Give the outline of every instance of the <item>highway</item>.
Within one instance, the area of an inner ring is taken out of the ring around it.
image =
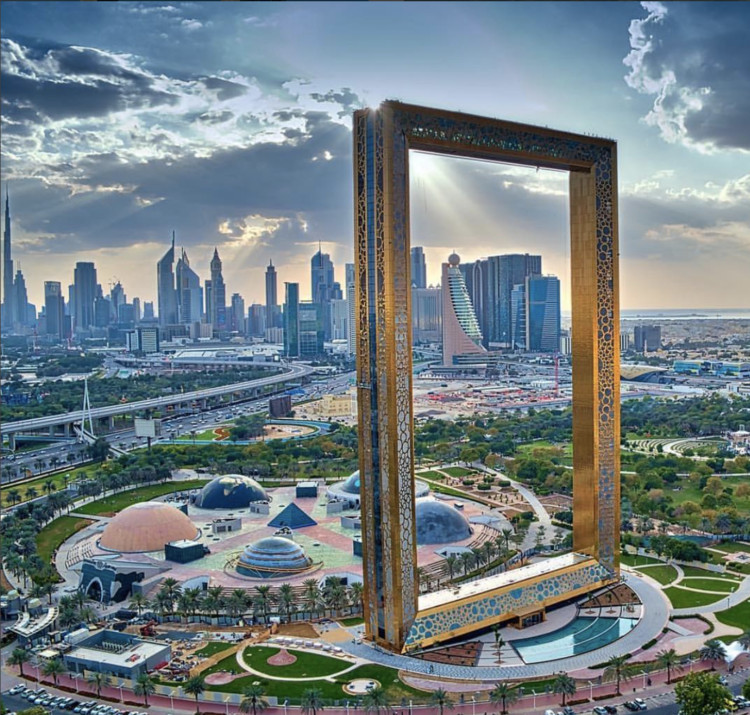
[[[173,395],[169,395],[137,401],[95,408],[90,411],[93,419],[102,418],[162,407],[169,405],[204,399],[229,393],[242,391],[302,378],[313,373],[313,369],[306,365],[291,364],[286,366],[285,372],[265,378]],[[36,430],[81,421],[81,410],[77,411],[12,422],[4,422],[0,428],[0,434],[5,435],[19,432]]]

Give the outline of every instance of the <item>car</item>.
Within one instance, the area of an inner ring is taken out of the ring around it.
[[[632,711],[640,711],[640,708],[638,704],[633,701],[626,701],[623,705],[627,710]]]
[[[611,705],[605,705],[604,707],[606,712],[609,714],[613,715],[617,713],[617,709],[615,706]]]
[[[24,686],[20,684],[9,689],[8,694],[11,695],[15,695],[19,694],[25,690],[25,686]]]
[[[718,681],[720,684],[725,686],[729,684],[728,683],[726,676],[722,675],[718,677]]]
[[[66,704],[65,709],[70,711],[74,711],[76,707],[80,705],[81,701],[72,699],[71,700],[70,702]]]
[[[641,710],[647,710],[647,705],[645,701],[641,698],[634,698],[633,701],[638,707]]]
[[[607,711],[605,707],[603,706],[596,706],[593,708],[593,712],[597,715],[607,715]]]
[[[563,706],[562,714],[565,715],[575,715],[575,711],[570,707],[569,706],[565,706],[564,708]]]

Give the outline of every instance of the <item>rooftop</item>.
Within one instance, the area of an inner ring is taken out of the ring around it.
[[[542,561],[478,580],[465,583],[453,588],[443,589],[436,592],[419,596],[418,610],[423,611],[437,607],[455,603],[456,601],[475,596],[506,586],[519,584],[523,581],[543,575],[587,561],[594,561],[591,556],[572,552],[561,556],[548,558]]]
[[[107,665],[128,668],[132,668],[142,663],[153,656],[161,654],[165,648],[171,649],[170,644],[147,641],[138,641],[120,652],[116,652],[83,646],[74,648],[65,656],[82,660],[98,662]]]
[[[33,635],[47,627],[51,626],[57,617],[59,611],[54,607],[50,607],[45,614],[37,618],[30,618],[28,612],[24,612],[21,617],[9,630],[19,635],[28,637]]]

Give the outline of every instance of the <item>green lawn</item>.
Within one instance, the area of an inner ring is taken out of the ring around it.
[[[72,468],[51,476],[46,476],[31,480],[22,484],[14,485],[10,484],[5,486],[3,490],[3,505],[7,504],[7,493],[11,487],[18,490],[21,498],[20,503],[28,500],[27,491],[31,488],[35,489],[37,493],[36,496],[41,496],[47,493],[44,485],[47,481],[51,480],[54,486],[54,491],[64,490],[66,482],[65,480],[68,476],[68,484],[79,478],[89,475],[98,468],[95,466],[87,466],[85,467]]]
[[[196,651],[195,654],[206,657],[214,655],[230,648],[235,644],[221,641],[212,641],[202,648]]]
[[[177,482],[173,481],[157,484],[153,484],[121,492],[89,503],[75,510],[78,513],[101,515],[119,512],[128,506],[178,491],[184,491],[199,488],[206,484],[209,480],[197,479]]]
[[[177,441],[192,442],[194,438],[196,441],[212,441],[216,440],[217,436],[215,433],[215,427],[210,429],[199,432],[196,431],[195,438],[189,432],[178,437],[177,436]],[[223,424],[219,427],[231,428],[232,424]]]
[[[638,569],[640,572],[653,578],[663,585],[667,585],[676,579],[678,575],[677,571],[674,567],[667,565],[654,565]]]
[[[711,594],[689,591],[675,587],[670,587],[663,590],[671,602],[674,608],[679,608],[700,607],[714,603],[723,599],[724,595]]]
[[[667,493],[672,497],[674,507],[678,506],[686,501],[693,501],[699,504],[703,496],[702,491],[692,484],[687,477],[683,477],[672,485],[674,487],[680,487],[680,491],[674,491],[668,490]],[[750,496],[742,497],[732,496],[732,506],[736,508],[741,515],[746,515],[750,514]],[[746,483],[748,478],[745,476],[726,476],[722,478],[722,484],[725,488],[730,486],[736,493],[737,487],[741,484]],[[713,544],[709,544],[713,548],[719,548],[724,549],[727,544],[717,547]]]
[[[430,479],[441,480],[445,478],[443,474],[432,470],[428,470],[426,471],[420,472],[416,474],[416,478],[425,478]]]
[[[62,543],[84,527],[91,523],[91,520],[83,519],[67,516],[61,516],[48,524],[38,533],[36,538],[38,554],[46,564],[50,561],[53,553]]]
[[[718,579],[714,580],[710,579],[690,578],[685,578],[680,583],[681,586],[706,590],[723,593],[731,593],[737,589],[737,582],[723,581]]]
[[[466,477],[476,475],[476,473],[474,470],[461,467],[445,467],[440,470],[453,477],[458,478]]]
[[[694,577],[699,578],[714,577],[723,579],[729,581],[741,581],[742,578],[732,574],[724,574],[708,571],[708,570],[690,566],[681,566],[683,572],[686,577]]]
[[[364,619],[360,617],[353,617],[351,618],[345,618],[339,619],[339,623],[346,627],[353,627],[364,623]]]
[[[710,545],[712,549],[716,549],[728,553],[734,553],[741,552],[750,553],[750,545],[738,542],[724,542],[717,544],[712,544]]]
[[[661,564],[665,563],[655,558],[646,556],[629,554],[621,554],[621,563],[630,566],[642,566],[648,564]]]
[[[736,627],[742,629],[743,631],[748,630],[750,622],[750,600],[746,600],[728,609],[715,614],[718,620],[723,624]]]
[[[329,676],[344,670],[352,665],[350,661],[315,653],[290,649],[289,653],[296,656],[297,660],[292,664],[284,666],[274,666],[267,663],[268,659],[280,652],[280,648],[258,646],[245,648],[243,656],[246,663],[255,670],[261,673],[290,679]]]

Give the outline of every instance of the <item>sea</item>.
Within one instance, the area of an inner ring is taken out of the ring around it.
[[[702,309],[621,309],[619,317],[623,320],[665,321],[674,320],[746,320],[750,319],[750,308],[729,309],[725,308],[717,309]],[[570,320],[571,315],[570,311],[562,311],[562,318]]]

